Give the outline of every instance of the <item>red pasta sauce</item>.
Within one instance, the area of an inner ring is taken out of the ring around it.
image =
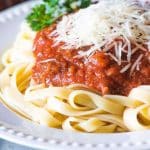
[[[120,65],[114,60],[105,52],[98,50],[88,57],[76,57],[79,56],[78,51],[86,51],[88,47],[83,47],[79,49],[63,49],[62,46],[66,43],[60,43],[57,45],[55,45],[55,37],[49,36],[51,32],[55,30],[55,24],[38,32],[34,44],[34,54],[36,61],[35,65],[32,70],[32,77],[34,81],[38,84],[44,83],[46,87],[50,85],[57,86],[65,86],[73,84],[82,84],[86,86],[99,92],[101,95],[110,94],[128,95],[131,89],[140,85],[150,85],[150,53],[147,47],[147,51],[142,51],[142,50],[135,52],[134,56],[132,56],[131,63],[132,65],[136,61],[139,55],[143,54],[143,58],[140,62],[139,69],[135,70],[131,75],[130,69],[120,74],[121,69],[128,64],[125,60]],[[116,50],[112,49],[109,53],[114,54]],[[122,59],[126,60],[126,54],[123,54]],[[132,49],[134,46],[132,44]]]

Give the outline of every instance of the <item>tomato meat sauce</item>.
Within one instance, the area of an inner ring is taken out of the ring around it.
[[[132,76],[130,73],[130,69],[122,73],[120,71],[123,67],[127,65],[127,62],[124,62],[120,65],[105,52],[98,50],[88,57],[80,57],[78,51],[85,51],[89,47],[77,49],[63,49],[62,46],[66,43],[60,43],[56,45],[53,37],[49,34],[55,30],[55,24],[53,26],[46,28],[41,31],[37,33],[34,44],[34,55],[36,59],[36,63],[32,70],[32,77],[34,81],[38,84],[44,83],[46,87],[47,86],[65,86],[73,84],[83,84],[92,89],[98,91],[101,95],[110,94],[128,95],[131,89],[140,85],[150,85],[150,52],[146,51],[137,51],[133,57],[132,57],[131,61],[132,65],[137,59],[140,54],[143,54],[143,58],[140,62],[140,68],[132,73]],[[113,54],[115,50],[112,48],[111,53]],[[125,55],[121,57],[126,57]]]

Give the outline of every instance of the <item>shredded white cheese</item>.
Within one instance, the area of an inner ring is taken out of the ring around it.
[[[64,49],[68,48],[73,49],[71,48],[77,49],[81,48],[85,46],[91,46],[87,51],[79,51],[79,55],[85,56],[89,56],[97,50],[103,51],[109,54],[113,59],[117,60],[118,65],[121,65],[122,59],[122,53],[127,53],[127,60],[129,64],[132,56],[137,50],[145,50],[147,49],[143,46],[144,44],[149,46],[150,36],[150,24],[145,22],[150,22],[150,10],[145,8],[145,9],[141,6],[136,3],[131,3],[131,1],[125,0],[100,0],[99,3],[91,5],[91,6],[85,9],[82,9],[75,13],[70,15],[64,16],[61,21],[57,25],[56,30],[49,36],[57,35],[55,41],[56,46],[60,42],[65,42]],[[110,55],[109,50],[113,47],[115,48],[115,52],[114,56]],[[113,40],[119,37],[125,41],[119,42]],[[131,45],[132,43],[136,46],[133,52]],[[123,73],[126,68],[121,71]],[[137,44],[140,42],[141,44]]]
[[[143,54],[142,54],[140,55],[139,56],[132,66],[130,71],[130,75],[133,73],[136,68],[137,68],[138,71],[138,66],[140,63],[141,58],[142,60]]]
[[[130,63],[128,64],[123,68],[120,70],[120,73],[124,73],[125,72],[130,68],[131,64]]]

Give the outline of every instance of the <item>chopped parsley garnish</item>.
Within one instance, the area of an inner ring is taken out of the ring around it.
[[[43,0],[43,3],[39,5],[37,5],[33,8],[32,9],[31,13],[26,17],[27,21],[31,27],[34,31],[38,31],[54,23],[57,19],[66,14],[71,13],[81,8],[85,8],[89,6],[92,3],[91,0]]]

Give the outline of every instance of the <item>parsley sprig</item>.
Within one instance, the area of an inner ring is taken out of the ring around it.
[[[37,5],[33,8],[31,12],[27,17],[27,21],[31,27],[34,31],[38,31],[52,24],[59,18],[63,15],[74,12],[75,11],[81,8],[85,8],[89,6],[91,4],[91,0],[43,0],[43,3],[39,5]]]

